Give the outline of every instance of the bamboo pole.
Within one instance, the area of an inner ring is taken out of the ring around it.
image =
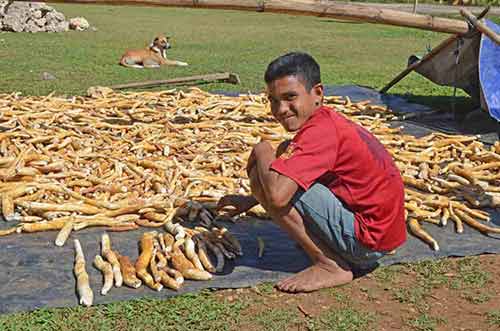
[[[393,86],[405,77],[411,72],[417,68],[424,63],[431,59],[449,45],[461,36],[455,35],[450,37],[437,46],[433,49],[421,59],[406,68],[392,80],[383,88],[380,91],[380,93],[385,93]],[[477,19],[483,18],[488,12],[490,8],[488,5],[477,17]]]
[[[406,68],[392,80],[383,88],[380,91],[380,93],[384,94],[393,86],[405,77],[411,72],[420,66],[424,63],[431,59],[445,48],[451,44],[456,41],[459,36],[457,35],[453,35],[434,48],[428,53],[419,60],[412,64]]]
[[[207,82],[220,81],[227,82],[233,84],[240,84],[240,80],[238,75],[233,73],[229,73],[219,73],[203,75],[192,76],[175,78],[166,80],[156,80],[150,81],[129,83],[110,86],[108,88],[115,89],[140,88],[153,87],[163,85],[183,84],[187,84],[198,81]]]
[[[321,2],[314,0],[291,1],[287,0],[56,0],[48,2],[81,3],[131,5],[168,6],[177,7],[219,9],[241,10],[311,16],[349,20],[414,28],[454,34],[465,34],[468,30],[467,23],[459,20],[436,17],[428,15],[421,15],[400,11],[376,8],[366,5],[359,5],[328,2]]]
[[[460,11],[461,15],[469,21],[475,28],[488,37],[494,41],[498,45],[500,45],[500,35],[498,35],[495,31],[491,30],[488,26],[477,18],[469,11],[463,8]]]

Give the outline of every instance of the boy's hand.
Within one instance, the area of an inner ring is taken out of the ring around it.
[[[227,211],[227,215],[231,217],[238,215],[245,212],[249,210],[253,207],[258,204],[257,200],[253,196],[237,195],[226,195],[220,199],[217,205],[217,212],[227,207],[231,207],[231,209]]]

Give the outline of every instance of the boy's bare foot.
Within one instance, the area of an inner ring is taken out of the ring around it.
[[[317,262],[311,266],[293,276],[292,276],[281,281],[276,284],[277,288],[282,291],[295,293],[298,292],[310,292],[324,288],[334,287],[352,282],[353,276],[353,271],[341,269],[338,265],[322,262]]]

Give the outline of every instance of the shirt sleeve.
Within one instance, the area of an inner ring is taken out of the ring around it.
[[[294,180],[302,189],[306,190],[320,177],[327,172],[333,170],[337,152],[337,145],[335,137],[335,128],[315,123],[311,123],[302,128],[292,141],[286,151],[271,164],[271,169]]]

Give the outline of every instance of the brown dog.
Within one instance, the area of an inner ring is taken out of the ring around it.
[[[171,45],[168,37],[161,35],[154,39],[148,48],[136,50],[127,50],[120,60],[120,64],[126,67],[137,68],[157,68],[163,65],[188,66],[187,63],[179,61],[167,59],[166,54],[167,49],[171,48]]]

